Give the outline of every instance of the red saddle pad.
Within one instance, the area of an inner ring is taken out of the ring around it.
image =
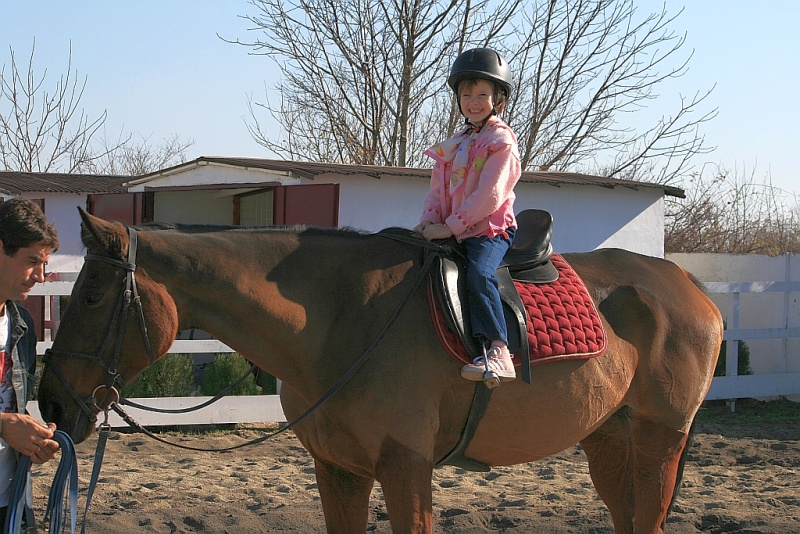
[[[553,361],[590,358],[598,356],[606,350],[607,337],[599,315],[584,283],[562,256],[555,254],[550,258],[559,273],[558,281],[546,284],[537,284],[514,281],[525,307],[531,365],[535,365]],[[471,363],[471,358],[458,337],[448,329],[429,286],[430,307],[437,333],[444,348],[460,363]],[[519,355],[514,355],[515,366],[521,366]]]

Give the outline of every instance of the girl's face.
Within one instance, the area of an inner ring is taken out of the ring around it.
[[[459,88],[459,99],[461,112],[469,121],[477,124],[487,118],[492,114],[494,99],[494,84],[486,80],[479,79],[474,81],[470,80],[463,81]]]

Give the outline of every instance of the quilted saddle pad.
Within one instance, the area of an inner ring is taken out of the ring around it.
[[[551,260],[559,273],[559,278],[553,283],[537,284],[514,281],[525,308],[531,365],[555,361],[592,358],[601,355],[607,347],[607,336],[600,317],[585,285],[578,275],[562,256],[554,253]],[[448,329],[440,310],[429,289],[429,300],[435,328],[442,345],[452,357],[462,364],[471,363],[471,358],[458,336]],[[521,366],[520,354],[514,354],[514,360],[517,367]]]

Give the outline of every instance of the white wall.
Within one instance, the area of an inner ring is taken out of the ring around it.
[[[565,185],[558,187],[549,185],[524,183],[517,186],[516,212],[528,208],[546,209],[554,216],[553,247],[558,252],[578,252],[589,251],[599,248],[622,248],[650,256],[663,257],[664,241],[663,191],[656,189],[645,189],[635,190],[617,187],[613,189],[586,185]]]
[[[244,167],[233,166],[202,162],[202,164],[189,166],[178,172],[174,171],[167,175],[149,179],[144,183],[129,186],[129,192],[141,192],[145,190],[145,186],[151,186],[157,183],[159,187],[177,187],[209,185],[251,183],[253,182],[280,183],[287,185],[299,183],[299,179],[289,177],[273,171],[257,171]]]
[[[557,252],[589,251],[604,247],[619,247],[652,256],[663,257],[664,213],[663,190],[646,188],[635,190],[624,188],[607,188],[588,185],[566,185],[559,187],[543,184],[519,183],[515,190],[517,197],[514,208],[517,212],[530,208],[545,209],[554,215],[553,245]],[[429,181],[425,179],[404,177],[375,178],[362,176],[322,176],[309,183],[340,183],[340,225],[371,231],[376,231],[390,226],[413,227],[419,222],[422,202],[429,188]]]
[[[78,207],[86,208],[86,198],[85,194],[43,193],[32,193],[24,196],[31,198],[45,200],[46,220],[55,226],[59,241],[59,248],[57,252],[51,255],[47,270],[55,272],[77,272],[81,269],[85,252],[83,245],[80,239],[80,226],[81,222]]]
[[[557,252],[588,251],[604,247],[617,247],[652,256],[663,257],[663,220],[664,210],[663,191],[657,188],[611,188],[588,185],[563,185],[559,187],[545,184],[519,183],[516,189],[516,211],[534,207],[552,212],[554,219],[553,246]],[[339,226],[369,231],[375,231],[394,226],[413,228],[418,222],[422,202],[429,188],[429,179],[417,177],[386,177],[381,179],[356,175],[319,175],[313,180],[293,178],[277,173],[219,165],[192,166],[183,172],[148,181],[146,186],[171,187],[201,186],[205,184],[269,184],[336,183],[340,185]],[[232,224],[232,195],[252,188],[222,189],[215,192],[203,190],[155,191],[154,217],[155,221],[206,224]],[[56,225],[62,247],[51,259],[51,269],[62,271],[79,270],[83,251],[79,236],[80,220],[76,206],[85,206],[85,195],[45,194],[33,196],[45,199],[48,218]],[[144,191],[145,183],[129,188],[133,192]]]
[[[340,183],[339,214],[339,226],[375,232],[389,227],[399,227],[412,228],[418,224],[423,200],[428,190],[429,180],[415,177],[389,177],[380,179],[364,176],[327,176],[323,175],[305,183]]]

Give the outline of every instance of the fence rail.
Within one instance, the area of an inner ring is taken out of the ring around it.
[[[727,345],[727,376],[714,378],[706,400],[783,396],[800,394],[800,373],[787,373],[736,376],[738,357],[738,341],[756,339],[779,338],[786,339],[800,337],[800,327],[788,327],[788,293],[800,291],[800,282],[761,282],[737,283],[705,283],[709,293],[732,294],[734,303],[728,319],[728,328],[724,335]],[[126,411],[139,423],[146,426],[196,425],[238,423],[286,422],[278,395],[227,397],[199,411],[185,414],[155,414],[151,412],[128,407]],[[784,292],[787,296],[785,314],[787,318],[783,327],[760,329],[739,329],[739,300],[741,293]],[[176,340],[168,352],[174,353],[218,353],[235,352],[219,340],[205,339],[201,340]],[[30,294],[52,297],[70,294],[78,273],[57,273],[44,284],[38,284]],[[211,397],[171,397],[155,399],[131,399],[141,404],[161,408],[183,408],[201,403]],[[121,427],[126,425],[117,415],[112,413],[109,420],[113,427]],[[50,340],[38,342],[37,350],[40,355],[53,344]],[[29,412],[39,417],[38,405],[32,401],[28,406]],[[57,303],[54,312],[52,307],[46,312],[48,320],[57,314]],[[49,321],[52,326],[57,327],[57,321]],[[52,306],[59,299],[50,299]]]
[[[763,397],[786,396],[800,394],[800,373],[785,372],[772,374],[746,375],[738,375],[739,346],[742,341],[761,339],[787,339],[800,337],[800,327],[790,327],[789,293],[800,292],[800,281],[783,281],[781,282],[721,282],[705,283],[706,291],[712,294],[731,294],[733,298],[727,314],[727,327],[723,337],[726,342],[726,376],[715,377],[706,399],[711,400]],[[782,326],[778,328],[744,329],[739,327],[739,318],[742,293],[784,293],[784,307],[782,313]],[[784,353],[784,360],[789,356]]]

